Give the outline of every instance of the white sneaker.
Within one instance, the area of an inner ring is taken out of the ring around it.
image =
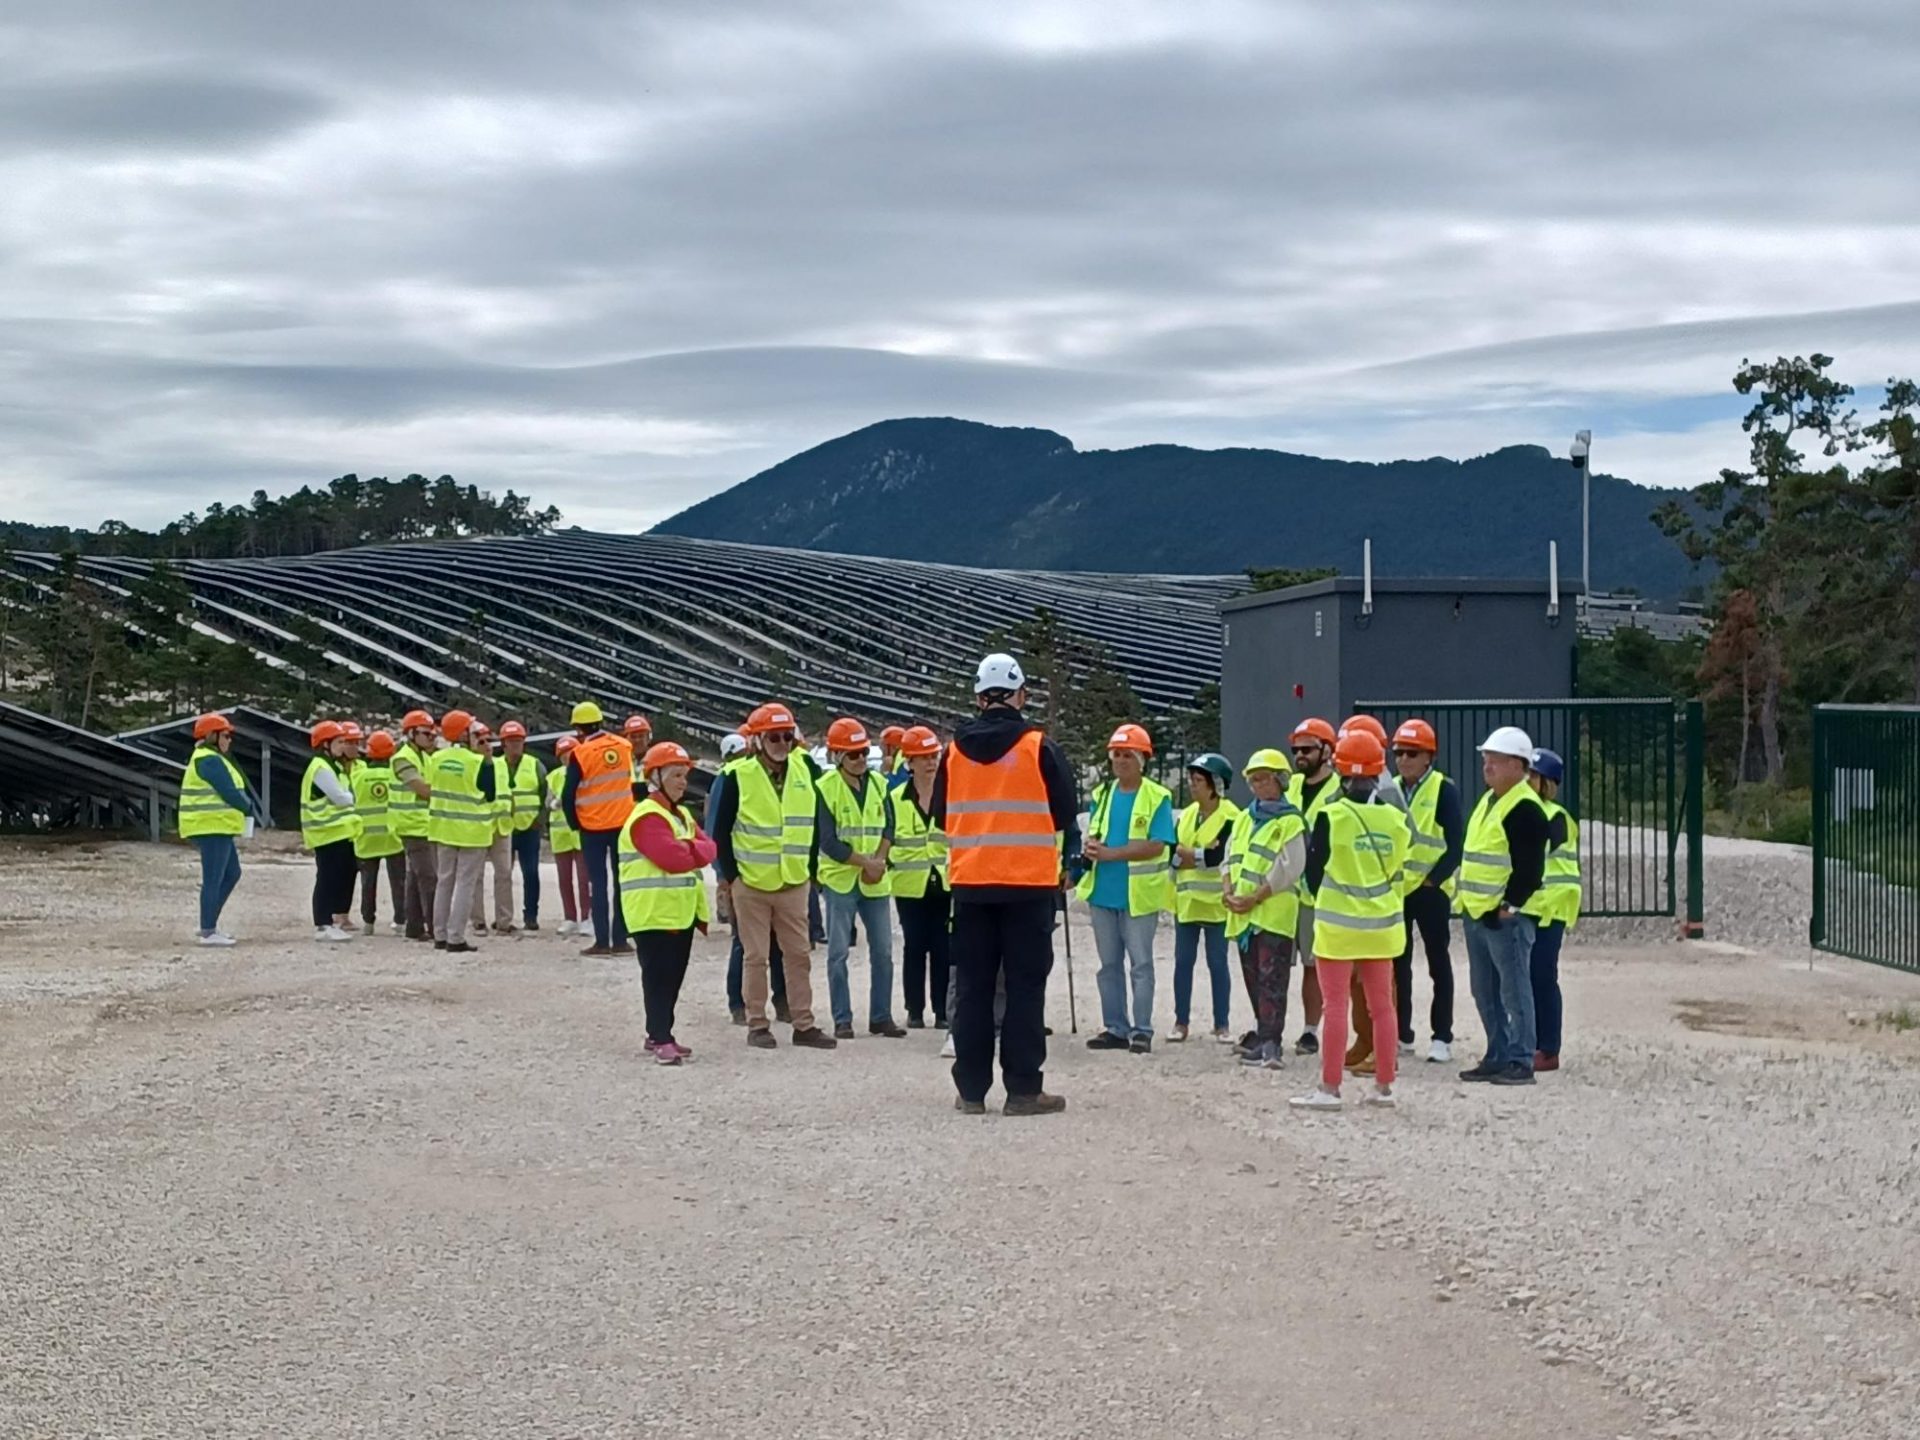
[[[335,925],[328,925],[316,928],[315,940],[320,942],[333,943],[347,942],[352,940],[353,936],[348,932]]]
[[[1397,1098],[1391,1091],[1383,1092],[1377,1089],[1369,1089],[1364,1098],[1366,1104],[1382,1107],[1393,1107],[1397,1105]]]
[[[396,936],[404,936],[405,932],[405,926],[404,922],[396,921],[389,924],[390,933]]]
[[[1342,1098],[1317,1089],[1302,1095],[1293,1097],[1289,1101],[1290,1107],[1303,1110],[1316,1110],[1329,1111],[1342,1109]]]
[[[1452,1057],[1449,1043],[1435,1038],[1432,1042],[1427,1055],[1427,1062],[1432,1063],[1449,1063]]]
[[[1410,1057],[1415,1053],[1416,1049],[1414,1042],[1401,1042],[1398,1047],[1398,1054],[1403,1057]]]
[[[562,937],[570,936],[575,933],[575,921],[563,920],[557,926],[557,934]]]
[[[949,1034],[940,1052],[940,1058],[950,1060],[956,1058],[953,1037]]]
[[[197,943],[202,946],[229,947],[235,944],[234,939],[220,932],[216,931],[198,936]]]

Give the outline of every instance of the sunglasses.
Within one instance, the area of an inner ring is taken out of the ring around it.
[[[1321,747],[1316,744],[1310,744],[1291,747],[1291,753],[1295,755],[1315,754]]]
[[[789,731],[768,732],[762,737],[763,743],[772,744],[783,744],[790,745],[795,742],[796,736],[794,732]]]
[[[1416,749],[1396,749],[1393,753],[1396,758],[1413,758],[1427,753]]]

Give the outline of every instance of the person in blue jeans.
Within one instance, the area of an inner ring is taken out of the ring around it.
[[[1192,802],[1176,817],[1173,885],[1175,925],[1174,968],[1175,1024],[1169,1038],[1180,1043],[1188,1039],[1195,964],[1204,944],[1210,984],[1214,1038],[1225,1044],[1233,1039],[1229,1024],[1231,991],[1222,870],[1231,835],[1243,811],[1224,794],[1232,779],[1232,769],[1225,757],[1211,752],[1196,757],[1187,769]]]
[[[1112,735],[1107,748],[1113,779],[1098,789],[1088,819],[1083,855],[1092,864],[1083,874],[1075,893],[1089,905],[1099,965],[1097,980],[1104,1029],[1088,1041],[1088,1049],[1151,1053],[1155,988],[1153,947],[1160,911],[1172,900],[1168,853],[1177,841],[1169,791],[1144,775],[1144,763],[1152,754],[1151,740],[1144,727],[1124,723]]]
[[[836,765],[821,778],[817,788],[816,840],[818,847],[818,878],[825,904],[828,938],[827,968],[836,1040],[853,1039],[854,1031],[848,967],[856,917],[865,934],[869,972],[868,1034],[888,1038],[905,1038],[906,1030],[895,1022],[891,1009],[893,978],[891,918],[887,858],[893,839],[894,814],[883,778],[869,772],[869,737],[858,720],[842,717],[829,726],[826,745]]]
[[[264,815],[245,778],[228,757],[235,732],[226,716],[215,713],[198,717],[192,731],[195,747],[182,776],[179,809],[179,833],[196,847],[201,867],[198,944],[209,946],[230,946],[235,942],[220,927],[220,917],[242,874],[235,837],[244,833],[248,821]]]
[[[1531,968],[1537,922],[1524,911],[1544,879],[1549,836],[1549,817],[1526,778],[1534,751],[1530,738],[1516,727],[1499,727],[1480,748],[1486,789],[1469,816],[1461,865],[1456,877],[1469,962],[1471,991],[1488,1041],[1482,1063],[1459,1073],[1462,1081],[1514,1085],[1534,1084],[1536,1027]]]

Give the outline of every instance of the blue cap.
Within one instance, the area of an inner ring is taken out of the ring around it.
[[[1564,763],[1557,753],[1549,749],[1534,749],[1530,762],[1530,769],[1544,779],[1557,785],[1562,782],[1564,775]]]

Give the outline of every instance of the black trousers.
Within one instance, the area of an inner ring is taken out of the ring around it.
[[[639,963],[647,1038],[657,1044],[672,1040],[678,999],[688,969],[694,926],[683,930],[637,931],[632,936]]]
[[[1398,1030],[1401,1043],[1412,1044],[1415,1039],[1412,1003],[1412,953],[1416,929],[1425,952],[1433,992],[1429,1019],[1433,1038],[1451,1043],[1453,1036],[1454,981],[1450,955],[1451,902],[1441,889],[1424,885],[1405,898],[1404,911],[1408,930],[1406,951],[1395,960],[1395,986]]]
[[[902,931],[902,978],[906,1009],[910,1018],[923,1019],[930,1000],[936,1023],[944,1022],[949,976],[951,907],[948,893],[937,875],[930,878],[926,894],[920,898],[896,897],[896,908]]]
[[[378,921],[378,897],[380,874],[383,862],[387,873],[394,924],[404,924],[406,918],[407,862],[403,852],[383,857],[358,860],[360,883],[360,911],[362,919],[369,927]]]
[[[1052,963],[1052,930],[1057,899],[1050,887],[1032,898],[1006,903],[974,903],[955,897],[950,953],[956,982],[954,1009],[948,1020],[956,1057],[951,1070],[959,1095],[967,1101],[983,1101],[992,1083],[995,1042],[994,1003],[997,978],[1003,977],[1007,1003],[999,1037],[1002,1078],[1009,1097],[1041,1093],[1046,1051],[1044,1012],[1046,986]]]
[[[359,862],[354,852],[353,841],[349,838],[323,845],[315,850],[316,872],[312,896],[313,923],[317,927],[331,925],[335,915],[346,915],[352,906],[355,882],[359,872]]]

